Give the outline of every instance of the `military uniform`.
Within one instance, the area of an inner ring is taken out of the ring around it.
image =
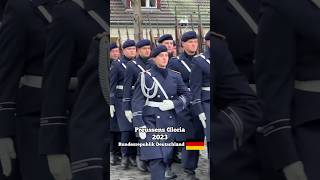
[[[149,68],[153,65],[152,64],[151,60],[143,61],[141,57],[139,55],[135,60],[131,61],[127,64],[127,69],[125,74],[124,85],[123,104],[123,109],[126,110],[130,110],[130,112],[132,107],[131,105],[132,97],[134,86],[138,78],[139,73],[146,70],[151,69]]]
[[[56,6],[53,20],[48,29],[48,39],[47,43],[44,76],[44,84],[43,91],[44,97],[43,101],[40,125],[40,152],[43,154],[65,154],[69,151],[67,149],[68,131],[68,123],[70,114],[77,95],[75,90],[77,85],[76,75],[78,71],[82,66],[86,60],[89,49],[90,42],[95,35],[104,31],[100,24],[95,21],[86,11],[92,10],[103,19],[107,13],[107,2],[99,0],[85,0],[84,3],[85,10],[76,3],[72,1],[62,1]]]
[[[243,15],[247,14],[252,21],[254,25],[258,24],[259,14],[260,0],[215,0],[214,14],[215,20],[213,23],[214,31],[222,34],[225,36],[235,63],[239,69],[247,78],[250,84],[255,84],[254,71],[254,55],[256,32],[257,34],[256,28],[250,26],[248,23],[249,20],[244,18]],[[244,12],[238,10],[238,8],[242,8]],[[234,4],[233,2],[239,2]]]
[[[192,110],[190,106],[181,112],[177,114],[178,124],[177,122],[177,127],[181,127],[186,128],[186,132],[182,138],[182,134],[178,135],[177,139],[178,141],[195,140],[200,141],[204,141],[204,129],[200,121],[197,116]],[[183,79],[183,81],[190,90],[189,78],[193,64],[193,60],[192,60],[194,55],[188,55],[185,51],[177,58],[171,58],[167,67],[176,71],[180,72]],[[182,150],[182,164],[184,168],[193,171],[197,168],[199,157],[199,151],[186,151],[184,147]]]
[[[310,0],[292,1],[286,0],[282,1],[270,0],[263,3],[261,19],[259,25],[259,33],[257,39],[256,62],[258,96],[263,100],[264,122],[264,126],[259,129],[263,137],[264,153],[271,162],[274,171],[281,172],[283,168],[297,161],[303,161],[305,172],[309,180],[315,180],[320,178],[319,166],[320,160],[320,146],[317,142],[320,137],[320,112],[318,108],[320,100],[319,81],[320,76],[319,71],[320,64],[319,60],[320,40],[320,24],[318,20],[320,16],[319,4]]]
[[[161,69],[155,65],[148,71],[142,72],[135,86],[136,87],[134,93],[132,100],[133,122],[134,127],[139,127],[146,126],[146,128],[159,128],[176,127],[176,114],[186,108],[191,98],[190,93],[183,81],[180,74],[169,69]],[[149,161],[148,162],[152,180],[165,180],[165,171],[167,164],[171,162],[173,147],[167,146],[152,146],[150,147],[141,147],[141,159]],[[171,133],[167,131],[159,134],[163,134],[167,135],[167,140],[152,140],[152,133],[146,133],[146,139],[140,141],[143,142],[175,142],[175,133]],[[166,111],[161,111],[157,105],[161,104],[165,99],[173,101],[174,109]],[[145,88],[151,88],[147,95],[143,92],[147,91]],[[154,87],[153,85],[156,80],[158,81]],[[163,91],[161,90],[160,85],[162,86]]]
[[[193,64],[190,75],[190,87],[192,94],[191,108],[195,115],[200,115],[198,114],[204,113],[206,117],[206,127],[205,132],[207,139],[208,142],[210,142],[210,87],[210,81],[211,77],[210,70],[210,52],[206,50],[203,54],[197,55],[195,56],[193,60]]]
[[[118,123],[117,119],[117,115],[111,117],[110,124],[110,130],[110,151],[111,155],[110,160],[111,165],[116,165],[121,155],[121,149],[118,145],[118,142],[121,142],[121,134]],[[110,56],[110,64],[111,66],[109,71],[111,71],[112,64],[116,62],[120,61],[120,59],[112,59]],[[115,48],[118,48],[116,44],[115,43],[111,43],[109,49],[110,51]],[[111,78],[111,76],[110,75],[109,78],[109,82]],[[121,101],[122,103],[122,98]],[[122,107],[121,110],[122,112]]]
[[[125,116],[123,108],[123,102],[122,104],[124,85],[124,80],[125,72],[127,68],[126,64],[131,60],[124,56],[122,56],[119,60],[112,63],[110,74],[110,103],[115,106],[115,115],[117,118],[118,123],[117,123],[121,132],[121,142],[136,142],[137,140],[134,133],[133,132],[133,128],[132,123],[129,122]],[[135,156],[136,154],[136,149],[134,146],[133,148],[129,147],[121,147],[122,155],[127,157],[130,156]]]
[[[105,52],[100,48],[104,47],[107,52],[107,44],[101,47],[99,42],[104,39],[97,38],[92,41],[88,56],[85,63],[78,73],[79,83],[78,91],[79,95],[75,103],[70,121],[70,153],[72,165],[73,180],[86,180],[90,179],[99,180],[104,180],[109,179],[109,166],[107,166],[109,154],[108,146],[110,141],[108,130],[110,126],[110,115],[106,111],[110,102],[106,102],[102,93],[101,74],[99,69],[101,65],[99,61],[103,60],[108,61],[106,53],[102,60],[98,58],[104,55],[100,54]],[[110,94],[107,91],[108,87],[105,87],[106,94]],[[103,67],[106,71],[109,67]]]
[[[213,98],[213,103],[210,108],[213,113],[211,120],[212,145],[213,149],[213,158],[210,159],[212,167],[210,172],[211,172],[213,179],[222,180],[228,179],[247,180],[260,180],[260,167],[258,162],[254,135],[257,127],[260,123],[262,114],[257,98],[251,88],[250,88],[246,79],[239,71],[233,62],[231,54],[227,47],[225,40],[221,37],[213,34],[211,41],[211,52],[213,60],[211,66],[213,73],[213,85],[214,91],[210,93]]]
[[[49,22],[37,8],[37,6],[41,5],[50,12],[54,5],[55,1],[45,0],[35,0],[32,2],[25,0],[22,1],[10,0],[7,4],[2,26],[1,29],[0,51],[1,56],[0,58],[1,68],[0,72],[1,84],[1,93],[0,98],[1,106],[1,128],[0,132],[2,137],[10,137],[15,136],[17,144],[16,148],[20,163],[20,168],[23,179],[35,180],[39,179],[53,179],[48,169],[48,163],[46,158],[39,155],[38,146],[39,123],[41,103],[41,83],[34,86],[30,84],[29,78],[35,76],[41,76],[43,72],[43,63],[45,50],[46,28]]]

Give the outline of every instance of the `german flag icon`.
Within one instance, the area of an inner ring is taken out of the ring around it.
[[[186,149],[187,150],[205,150],[205,143],[203,142],[199,142],[199,141],[197,142],[187,142],[185,143]]]

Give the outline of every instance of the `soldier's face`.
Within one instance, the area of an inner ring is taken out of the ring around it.
[[[166,46],[167,50],[168,48],[168,53],[172,53],[173,51],[173,40],[166,40],[161,43],[161,44],[165,46]]]
[[[110,53],[110,59],[118,59],[120,55],[120,53],[119,48],[115,48],[111,50]]]
[[[191,39],[185,42],[182,42],[182,45],[185,51],[192,53],[195,53],[197,51],[198,45],[198,39]]]
[[[123,50],[124,55],[128,58],[134,58],[136,55],[136,47],[134,46],[130,46],[132,47],[128,47]]]
[[[151,52],[151,46],[144,46],[140,48],[138,48],[138,52],[141,57],[149,57]]]
[[[154,61],[156,65],[160,68],[165,68],[167,66],[168,62],[168,57],[169,59],[168,52],[163,52],[161,53],[157,56],[154,58]]]

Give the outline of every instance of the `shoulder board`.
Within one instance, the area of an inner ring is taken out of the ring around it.
[[[177,73],[178,74],[182,74],[180,72],[173,70],[169,68],[167,68],[173,72]]]
[[[212,33],[214,36],[224,40],[227,38],[223,35],[212,31]]]

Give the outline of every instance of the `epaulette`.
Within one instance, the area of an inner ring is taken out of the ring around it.
[[[214,36],[219,38],[225,40],[226,38],[224,35],[217,33],[213,31],[212,32],[212,33]]]
[[[173,70],[169,68],[168,69],[178,74],[182,74],[180,72]]]

